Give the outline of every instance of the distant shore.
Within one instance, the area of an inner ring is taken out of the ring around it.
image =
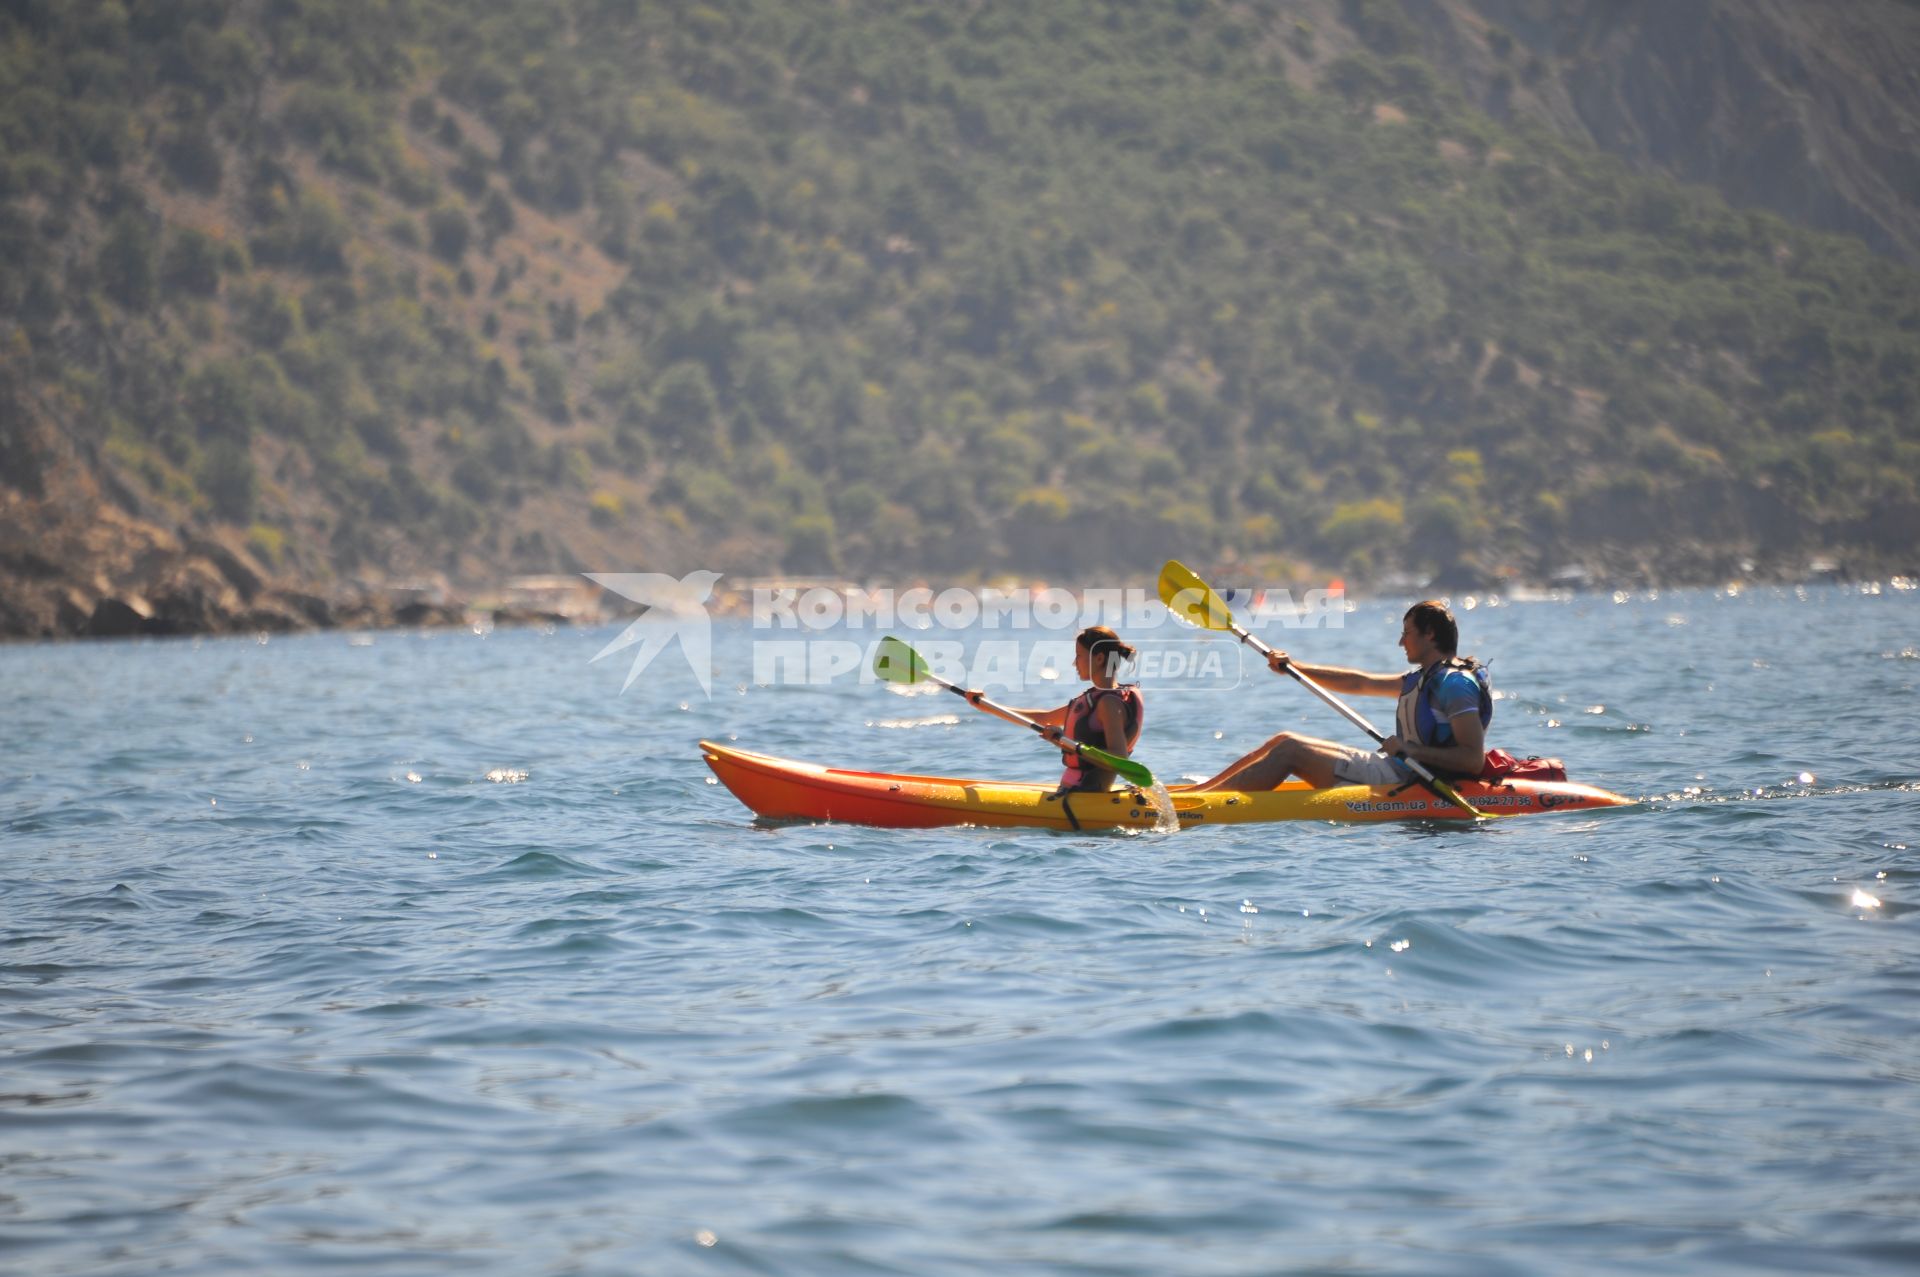
[[[35,592],[7,588],[0,612],[0,640],[152,637],[435,628],[588,627],[639,616],[646,609],[576,574],[517,577],[495,585],[462,589],[439,580],[322,590],[269,583],[253,564],[208,543],[139,590],[89,591],[73,586]],[[1403,574],[1356,579],[1266,580],[1249,564],[1230,564],[1203,569],[1221,588],[1286,593],[1298,602],[1310,591],[1340,589],[1354,599],[1434,596],[1520,601],[1551,597],[1667,589],[1883,583],[1902,590],[1916,588],[1920,570],[1867,570],[1835,558],[1817,557],[1795,563],[1757,564],[1748,559],[1719,564],[1720,571],[1658,577],[1641,565],[1622,570],[1573,564],[1541,576],[1465,570],[1436,579]],[[753,616],[756,597],[831,594],[866,605],[882,590],[1065,591],[1075,596],[1118,588],[1099,579],[1073,583],[1006,576],[948,582],[902,575],[896,579],[728,574],[705,606],[715,618]],[[1150,581],[1131,586],[1152,593]]]

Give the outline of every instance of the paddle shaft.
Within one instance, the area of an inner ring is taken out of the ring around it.
[[[1035,720],[1010,708],[1002,706],[982,696],[977,700],[968,695],[967,689],[923,670],[921,676],[960,696],[974,706],[1002,719],[1028,728],[1044,735],[1047,729]]]
[[[1043,736],[1047,735],[1050,728],[1015,710],[998,704],[982,696],[976,699],[964,688],[922,667],[918,672],[920,676],[955,694],[959,695],[969,703],[1007,721],[1025,726]],[[1128,760],[1091,746],[1082,745],[1075,747],[1086,762],[1112,770],[1115,763],[1125,764]]]
[[[1064,743],[1064,734],[1054,735],[1055,730],[1020,712],[987,700],[932,672],[913,649],[898,639],[888,636],[882,640],[875,655],[874,672],[890,682],[914,683],[923,679],[963,698],[970,704],[1006,721],[1029,728],[1057,746]],[[1082,742],[1073,746],[1073,756],[1080,762],[1108,771],[1142,789],[1155,787],[1156,782],[1150,769],[1135,760]],[[902,660],[905,669],[897,667]]]

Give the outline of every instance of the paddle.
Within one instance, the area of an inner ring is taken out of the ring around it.
[[[1265,657],[1274,649],[1235,622],[1229,607],[1210,586],[1179,561],[1169,560],[1163,568],[1158,581],[1159,596],[1176,617],[1200,628],[1230,632]],[[1387,738],[1366,719],[1290,662],[1284,671],[1380,744]],[[1400,752],[1397,756],[1436,794],[1479,820],[1489,818],[1458,793],[1451,784],[1438,778],[1421,763]]]
[[[875,654],[874,671],[880,678],[891,683],[908,684],[930,682],[958,695],[987,712],[1045,735],[1049,729],[1031,718],[981,697],[977,701],[962,687],[931,672],[922,657],[906,643],[892,636],[881,638]],[[1128,783],[1141,788],[1151,788],[1155,783],[1151,770],[1136,761],[1083,743],[1076,749],[1085,762],[1113,772]]]

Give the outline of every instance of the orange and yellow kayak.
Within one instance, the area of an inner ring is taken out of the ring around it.
[[[919,828],[960,825],[1088,830],[1154,827],[1156,816],[1151,793],[1131,788],[1059,795],[1047,784],[892,774],[841,769],[784,759],[702,741],[703,757],[720,781],[758,816],[773,820],[828,821],[894,828]],[[1180,827],[1300,820],[1347,822],[1469,819],[1459,808],[1420,787],[1375,788],[1353,785],[1317,790],[1296,781],[1271,791],[1194,793],[1175,787],[1169,792]],[[1501,816],[1583,810],[1630,805],[1634,800],[1592,786],[1569,782],[1520,781],[1494,784],[1458,782],[1459,794],[1487,814]]]

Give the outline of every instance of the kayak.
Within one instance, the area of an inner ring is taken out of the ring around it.
[[[1135,788],[1061,795],[1047,784],[865,772],[795,761],[702,741],[703,757],[718,779],[758,816],[769,820],[828,821],[894,828],[921,828],[960,825],[1048,828],[1062,830],[1152,829],[1157,819],[1152,793]],[[1302,782],[1290,782],[1273,791],[1196,793],[1176,786],[1169,793],[1180,827],[1301,820],[1348,822],[1469,819],[1459,808],[1415,784],[1396,788],[1348,785],[1316,790]],[[1485,813],[1503,816],[1629,806],[1634,800],[1592,786],[1571,782],[1517,781],[1494,784],[1470,780],[1455,785],[1460,794]]]

